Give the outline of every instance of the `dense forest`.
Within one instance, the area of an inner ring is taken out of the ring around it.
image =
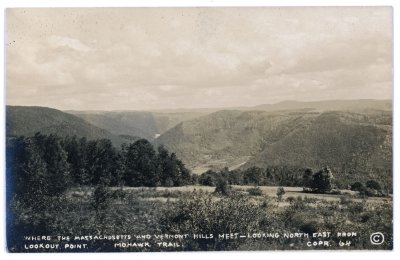
[[[65,191],[68,187],[80,185],[132,186],[146,186],[150,187],[161,186],[180,186],[190,183],[191,179],[189,171],[177,157],[161,146],[156,150],[146,139],[141,139],[133,143],[122,145],[121,149],[116,149],[108,139],[89,140],[85,138],[67,137],[62,138],[55,135],[45,135],[38,133],[31,137],[21,137],[9,139],[7,145],[7,168],[16,193],[27,192],[35,190],[44,194],[55,194]]]

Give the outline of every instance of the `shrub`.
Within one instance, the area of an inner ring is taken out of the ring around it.
[[[304,199],[304,202],[307,203],[317,203],[318,201],[318,199],[316,198],[310,198],[306,196]]]
[[[283,187],[278,187],[277,192],[278,201],[281,201],[282,199],[282,197],[285,193],[285,191]]]
[[[318,230],[318,226],[316,222],[314,221],[310,222],[308,222],[301,225],[299,229],[303,232],[309,234],[316,233]]]
[[[257,196],[261,196],[262,194],[262,190],[258,187],[255,187],[247,189],[247,192],[250,194],[248,195]]]
[[[374,190],[380,191],[382,189],[380,184],[377,182],[373,180],[370,180],[366,182],[366,187]]]
[[[296,199],[292,196],[288,196],[290,197],[287,197],[286,201],[290,203],[293,203]]]
[[[219,179],[217,182],[215,190],[215,193],[217,193],[221,195],[228,195],[230,194],[232,189],[230,185],[228,185],[227,181],[223,180],[224,179]]]
[[[239,194],[235,194],[229,197],[224,197],[216,201],[210,194],[193,194],[177,202],[174,207],[168,208],[160,219],[160,225],[162,232],[169,232],[179,234],[183,234],[187,233],[194,234],[208,234],[243,233],[257,232],[270,220],[266,214],[266,209],[261,207],[259,204],[250,202],[247,197]],[[187,250],[229,250],[237,248],[244,240],[195,239],[197,240],[188,241]]]
[[[364,190],[365,188],[363,184],[359,182],[356,182],[351,185],[351,190],[354,191],[358,191],[360,192]]]
[[[351,201],[348,197],[344,196],[341,196],[340,199],[340,204],[344,205],[348,205]]]

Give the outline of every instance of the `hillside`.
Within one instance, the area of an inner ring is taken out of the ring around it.
[[[380,110],[391,111],[392,104],[390,100],[330,100],[326,101],[301,102],[299,101],[285,101],[274,104],[266,104],[249,107],[211,108],[177,109],[169,109],[149,111],[78,111],[70,110],[65,112],[75,115],[98,127],[106,130],[115,135],[124,136],[134,138],[145,138],[149,140],[153,140],[175,126],[182,122],[198,118],[210,114],[225,110],[234,111],[265,111],[272,112],[276,111],[319,112],[336,110],[341,111],[358,111],[363,112],[366,110]]]
[[[296,128],[307,125],[315,117],[315,113],[275,113],[260,111],[244,111],[224,110],[192,120],[183,122],[168,131],[156,140],[157,145],[163,144],[170,150],[176,152],[179,158],[180,158],[197,172],[210,168],[221,168],[226,166],[239,165],[243,164],[251,157],[256,155],[263,150],[266,145],[276,142]]]
[[[244,167],[257,166],[261,167],[273,165],[304,166],[316,169],[326,165],[332,168],[336,176],[339,181],[345,179],[355,181],[361,181],[360,176],[376,179],[381,181],[390,179],[392,170],[392,119],[391,112],[386,112],[383,111],[366,114],[337,112],[328,112],[320,114],[311,124],[305,127],[296,129],[280,140],[265,147],[261,153],[249,161]]]
[[[70,113],[98,127],[106,130],[116,135],[123,135],[134,136],[148,139],[152,139],[158,131],[154,117],[151,113],[147,112],[134,112],[136,111],[128,112],[102,112],[104,111],[96,112],[83,112],[67,111]]]
[[[130,136],[134,136],[151,140],[183,121],[195,118],[205,113],[199,112],[171,112],[167,113],[157,112],[135,111],[66,111],[69,113],[81,118],[90,123],[96,126],[106,130],[116,135]]]
[[[253,166],[262,167],[276,165],[280,166],[289,165],[304,167],[318,168],[327,165],[340,173],[338,177],[350,175],[349,178],[356,179],[361,175],[367,175],[375,179],[379,176],[391,176],[392,154],[392,120],[391,111],[370,110],[362,112],[352,112],[334,111],[321,113],[315,112],[277,112],[255,111],[221,111],[193,120],[184,122],[171,129],[157,139],[155,143],[164,145],[170,150],[176,152],[178,156],[198,174],[209,169],[220,169],[226,166],[231,169],[239,167],[246,168]]]
[[[11,106],[6,106],[6,134],[8,137],[24,135],[25,136],[29,136],[33,135],[37,132],[40,132],[44,134],[56,134],[60,136],[71,136],[75,135],[79,137],[85,137],[90,140],[104,138],[110,139],[117,147],[124,142],[128,142],[128,140],[112,134],[105,130],[97,127],[76,116],[54,109],[43,107]]]

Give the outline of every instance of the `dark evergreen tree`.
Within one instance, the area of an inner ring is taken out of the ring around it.
[[[216,177],[217,173],[211,170],[208,170],[208,171],[202,174],[199,178],[199,184],[207,186],[214,186],[216,183]]]
[[[12,148],[15,152],[10,172],[14,177],[15,182],[13,186],[15,189],[15,193],[21,196],[34,199],[38,196],[56,196],[64,192],[70,185],[70,178],[69,165],[67,161],[67,155],[60,143],[60,139],[53,135],[45,136],[38,133],[34,136],[29,138],[18,138],[14,143]]]
[[[67,161],[70,166],[70,171],[72,180],[74,184],[83,185],[87,184],[87,175],[85,167],[86,161],[85,162],[86,154],[86,138],[85,141],[77,140],[76,136],[71,137],[67,137],[62,141],[62,145],[67,154]]]
[[[141,139],[132,144],[127,147],[125,162],[126,167],[125,168],[124,180],[128,186],[147,186],[152,187],[156,186],[159,182],[159,176],[160,170],[157,164],[157,159],[155,151],[152,145],[145,139]]]
[[[173,166],[171,163],[170,156],[168,150],[163,146],[159,146],[158,149],[158,161],[160,172],[160,176],[159,180],[161,185],[164,186],[173,186],[173,179],[174,181],[173,172]]]
[[[89,141],[87,144],[87,148],[86,152],[87,156],[87,160],[86,161],[88,174],[90,177],[90,183],[93,185],[103,184],[109,186],[114,178],[119,175],[117,174],[118,166],[117,161],[118,157],[115,149],[112,145],[111,141],[106,139],[102,139],[94,141]]]
[[[170,155],[169,162],[169,168],[170,172],[169,173],[169,177],[172,181],[172,185],[175,186],[179,186],[183,185],[184,181],[183,183],[182,177],[181,168],[179,167],[178,160],[175,153],[173,153]]]
[[[370,180],[366,182],[366,187],[374,190],[380,191],[382,188],[380,184],[376,181],[372,180]]]
[[[11,165],[10,175],[14,176],[12,181],[13,192],[22,202],[29,203],[39,199],[44,196],[49,195],[47,176],[47,165],[40,155],[40,153],[32,140],[21,137],[16,140],[13,144],[14,154],[14,159]]]
[[[328,192],[332,190],[332,187],[333,175],[329,168],[325,167],[325,168],[319,171],[313,175],[312,186],[313,191],[320,193],[324,193]]]
[[[304,172],[302,180],[303,187],[308,188],[310,188],[312,184],[313,176],[313,174],[312,169],[308,168],[304,171]]]
[[[245,184],[250,185],[259,185],[261,181],[262,177],[262,169],[257,167],[251,167],[244,172],[243,180]]]
[[[359,182],[356,182],[351,185],[351,190],[353,191],[357,191],[362,192],[366,189],[365,188],[363,184]]]
[[[40,134],[36,134],[33,138],[34,141],[39,148],[41,156],[45,162],[47,170],[46,183],[47,188],[50,196],[56,196],[64,192],[71,185],[71,181],[70,170],[69,165],[67,161],[67,154],[61,145],[61,139],[54,135],[45,136]]]
[[[182,161],[178,160],[177,159],[177,163],[179,170],[180,176],[175,184],[175,186],[179,186],[186,185],[191,183],[191,174],[189,170],[189,169],[186,168]]]

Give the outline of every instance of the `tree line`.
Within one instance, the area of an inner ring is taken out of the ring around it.
[[[252,167],[245,169],[236,169],[231,171],[227,168],[217,171],[209,170],[198,177],[198,183],[202,185],[211,186],[215,186],[221,178],[231,185],[243,185],[266,186],[303,186],[304,181],[303,176],[306,171],[312,171],[312,169],[287,166],[270,166],[265,168],[256,167]]]
[[[8,139],[6,153],[8,180],[13,194],[52,196],[60,194],[70,187],[83,185],[90,186],[102,185],[107,186],[146,186],[150,187],[161,186],[181,186],[191,182],[190,172],[174,153],[170,153],[167,149],[161,146],[156,150],[149,141],[142,139],[130,144],[125,144],[119,149],[115,149],[109,139],[89,140],[85,138],[69,137],[61,137],[54,135],[45,135],[38,133],[31,137],[20,137]]]
[[[230,171],[226,168],[219,172],[215,172],[210,170],[202,174],[198,179],[199,185],[216,186],[216,192],[222,194],[229,194],[229,185],[243,185],[266,186],[279,186],[277,195],[283,196],[284,192],[282,186],[288,186],[303,187],[305,192],[322,193],[328,193],[332,191],[334,187],[333,180],[333,175],[330,169],[326,167],[316,172],[309,168],[281,167],[275,166],[277,167],[268,167],[264,169],[257,167],[252,167],[242,171],[240,170],[236,170]],[[262,190],[250,189],[249,192],[255,195]]]
[[[305,192],[320,193],[327,193],[338,192],[338,188],[343,188],[336,185],[333,173],[330,168],[324,167],[316,171],[310,168],[306,168],[285,166],[270,166],[265,168],[251,167],[243,170],[239,169],[231,170],[225,168],[219,171],[209,170],[197,177],[197,181],[200,185],[211,186],[217,186],[216,192],[221,193],[225,193],[229,189],[228,185],[241,185],[264,186],[279,186],[302,187]],[[348,187],[343,187],[354,191],[358,191],[360,195],[373,196],[385,196],[389,193],[383,190],[379,182],[372,180],[367,180],[365,186],[359,182],[354,183]]]

